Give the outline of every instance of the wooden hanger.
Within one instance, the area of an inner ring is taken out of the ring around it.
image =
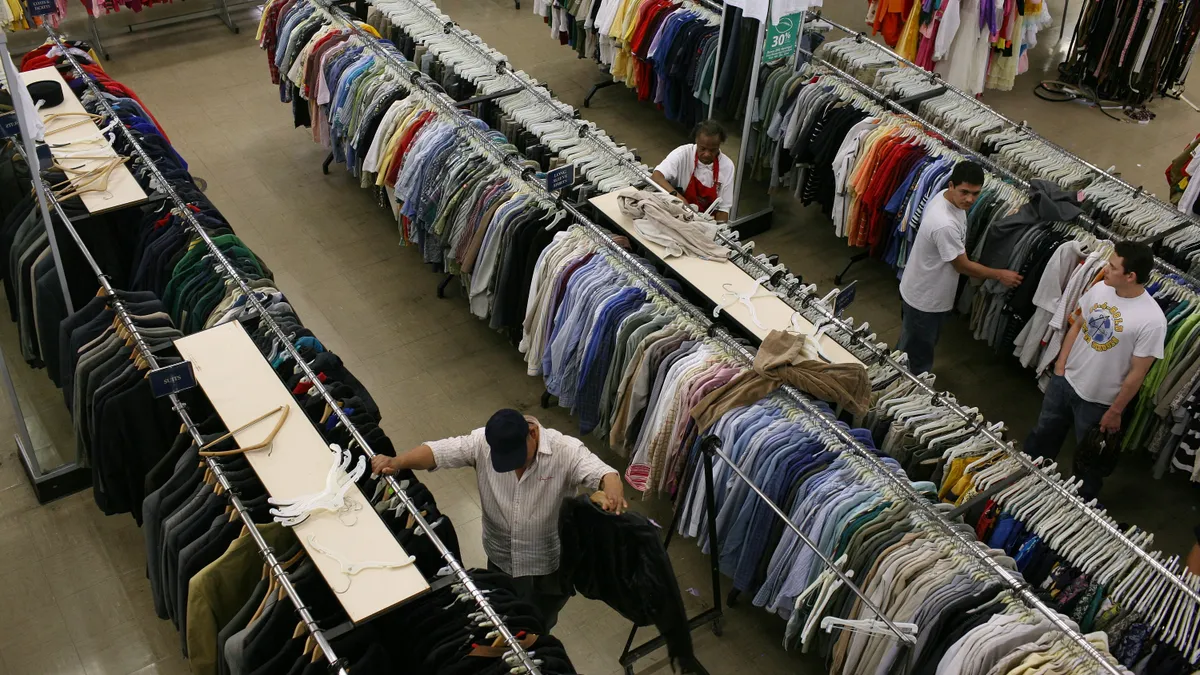
[[[265,448],[271,445],[287,419],[290,412],[290,407],[286,405],[281,405],[234,430],[227,433],[201,447],[199,454],[204,457],[217,456],[217,457],[238,455]],[[274,415],[280,415],[274,427],[262,442],[252,445],[225,451],[212,451],[206,449]]]

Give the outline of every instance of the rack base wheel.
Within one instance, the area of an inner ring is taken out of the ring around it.
[[[325,175],[329,175],[329,168],[334,160],[334,155],[331,151],[325,159],[322,164],[322,170]]]
[[[448,273],[443,280],[439,284],[436,290],[436,294],[438,298],[445,298],[445,289],[454,278],[454,275]]]
[[[718,637],[722,637],[724,630],[724,619],[723,615],[717,617],[713,622],[711,628],[713,634]]]

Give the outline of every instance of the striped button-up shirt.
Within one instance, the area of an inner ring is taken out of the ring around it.
[[[470,434],[424,444],[432,449],[438,469],[471,466],[476,468],[483,521],[483,545],[489,560],[513,577],[546,575],[558,570],[560,555],[558,520],[563,500],[575,495],[580,486],[596,489],[604,476],[615,471],[596,456],[579,440],[540,425],[539,446],[534,462],[518,481],[517,472],[498,473],[493,469],[484,428],[477,429]]]

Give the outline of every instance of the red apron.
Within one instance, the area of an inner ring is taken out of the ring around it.
[[[686,202],[696,205],[702,211],[706,211],[718,197],[719,175],[719,155],[713,162],[713,186],[705,186],[695,177],[695,169],[699,166],[697,153],[694,160],[693,173],[684,191],[683,196]]]

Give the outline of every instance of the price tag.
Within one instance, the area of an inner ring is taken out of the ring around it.
[[[762,54],[762,62],[765,63],[789,57],[795,53],[800,26],[802,22],[802,12],[783,16],[777,24],[768,24]]]
[[[546,189],[552,192],[565,188],[573,184],[575,180],[574,164],[569,164],[550,171],[546,174]]]
[[[856,294],[856,289],[857,281],[855,280],[840,290],[834,301],[834,307],[836,316],[841,317],[845,309],[854,301]]]
[[[151,370],[148,375],[153,394],[156,398],[160,398],[187,390],[196,386],[196,380],[191,362],[186,360],[175,364]]]
[[[17,137],[20,132],[19,122],[15,112],[11,112],[0,115],[0,134],[4,137]]]

